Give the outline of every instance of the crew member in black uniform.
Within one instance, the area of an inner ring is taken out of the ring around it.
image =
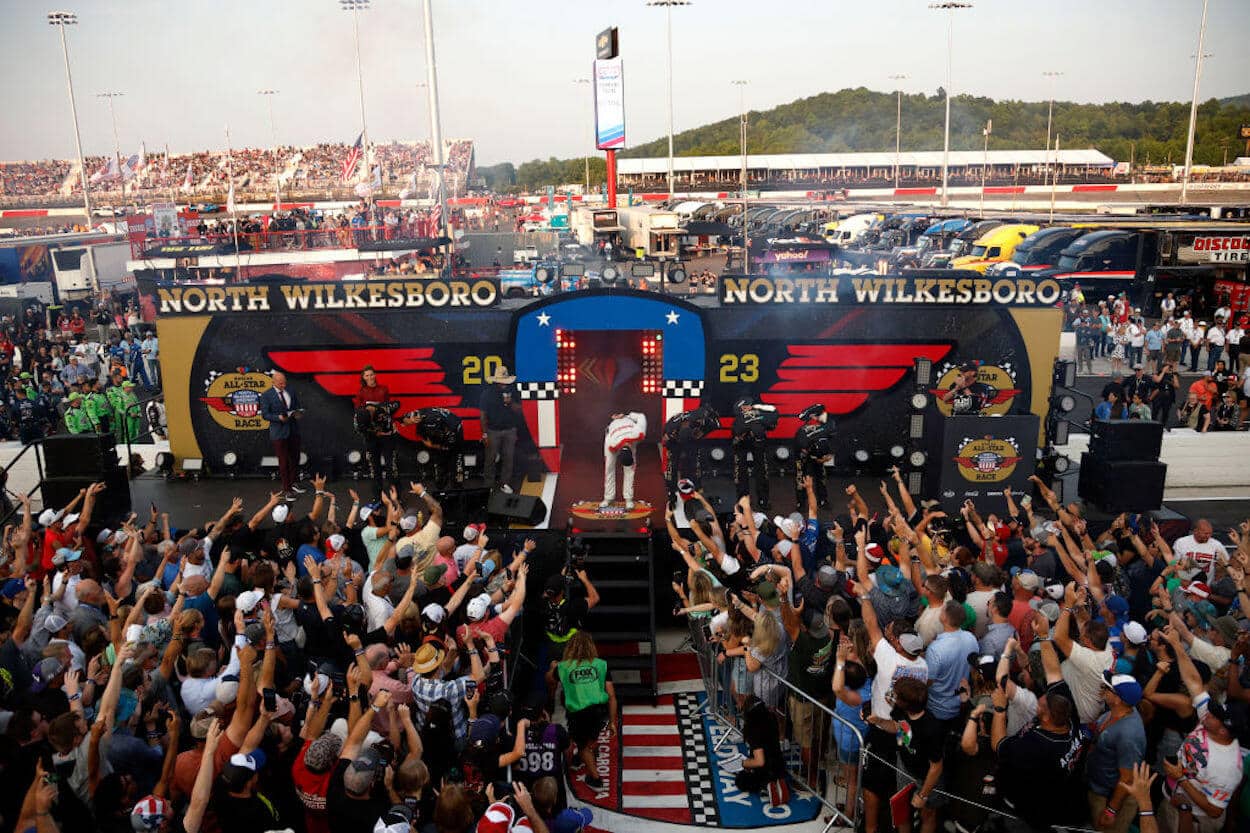
[[[19,439],[22,444],[26,445],[36,441],[44,435],[44,426],[38,404],[27,397],[25,388],[19,386],[15,390],[15,401],[13,407],[14,418],[18,425]]]
[[[828,504],[827,479],[824,465],[833,459],[834,448],[833,437],[835,427],[823,404],[813,404],[798,414],[802,424],[795,434],[795,492],[797,505],[803,506],[807,500],[804,478],[810,476],[813,482],[818,505],[823,508]]]
[[[415,440],[430,451],[435,483],[441,488],[461,484],[464,479],[463,456],[460,452],[463,435],[462,419],[445,408],[432,407],[407,412],[399,419],[402,425],[415,427],[417,435]]]
[[[689,479],[698,487],[702,484],[698,442],[709,433],[719,428],[719,419],[714,409],[707,405],[703,405],[698,408],[675,415],[666,422],[663,429],[662,442],[664,453],[664,476],[670,505],[675,505],[678,479]]]
[[[777,427],[779,417],[774,406],[757,404],[748,396],[736,401],[734,406],[735,416],[732,427],[733,473],[737,498],[749,496],[751,492],[751,480],[754,480],[757,506],[765,511],[769,508],[769,486],[767,472],[767,456],[765,452],[765,442],[768,431]]]
[[[959,374],[946,392],[942,393],[942,400],[950,405],[952,415],[978,415],[995,399],[998,393],[997,389],[977,380],[980,362],[965,362],[960,366]]]

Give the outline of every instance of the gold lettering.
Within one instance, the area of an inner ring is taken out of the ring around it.
[[[472,295],[474,302],[480,306],[490,306],[496,302],[497,298],[497,290],[496,286],[492,281],[486,280],[479,280],[473,284]]]
[[[469,285],[463,281],[452,281],[450,285],[451,287],[451,306],[470,306],[469,295]]]
[[[972,293],[973,281],[970,279],[958,279],[955,284],[956,290],[958,294],[955,300],[959,303],[967,303],[971,301],[973,297]]]
[[[894,299],[897,302],[911,302],[915,300],[915,296],[907,292],[908,278],[900,278],[893,281],[897,287],[897,293]]]
[[[207,312],[226,312],[226,307],[225,301],[227,292],[221,287],[208,287],[206,291],[207,303]]]
[[[181,289],[176,287],[171,290],[158,287],[157,292],[159,300],[160,313],[178,313],[182,311],[181,294]]]
[[[777,303],[793,303],[793,298],[794,282],[788,278],[775,278],[775,284],[773,301]]]
[[[816,294],[815,301],[818,303],[838,303],[839,299],[840,278],[822,278],[818,280],[819,289]]]
[[[730,304],[745,304],[748,300],[747,296],[749,281],[747,278],[734,278],[726,277],[721,279],[724,285],[724,294],[723,303]]]
[[[412,307],[418,307],[423,306],[425,302],[424,293],[424,287],[422,283],[418,281],[410,281],[405,283],[407,294],[407,306]]]
[[[980,304],[985,304],[990,302],[992,296],[991,293],[992,284],[990,280],[978,279],[973,281],[974,292],[973,293],[973,303]]]
[[[852,284],[854,288],[857,302],[862,303],[866,301],[876,302],[879,297],[881,287],[876,279],[856,278],[852,278]]]
[[[342,285],[345,297],[344,299],[347,308],[354,308],[365,307],[369,305],[362,297],[366,284],[354,282],[344,282]],[[368,284],[371,294],[374,287],[374,284]]]
[[[280,289],[285,299],[288,310],[293,310],[297,309],[306,310],[309,308],[309,303],[314,287],[304,284],[297,285],[281,285]]]
[[[944,304],[954,303],[955,299],[952,293],[956,285],[956,281],[952,279],[944,279],[937,279],[938,291],[937,302]]]
[[[936,282],[934,279],[917,279],[914,284],[915,299],[917,302],[930,303],[934,303],[935,300],[931,292],[931,290]]]

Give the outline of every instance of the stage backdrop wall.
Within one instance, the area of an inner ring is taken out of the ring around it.
[[[318,284],[299,280],[222,288],[213,296],[184,295],[186,287],[160,287],[156,291],[172,450],[177,457],[202,457],[213,467],[228,450],[239,454],[242,469],[254,468],[271,449],[257,403],[273,370],[283,370],[308,411],[302,427],[309,457],[342,457],[361,444],[352,429],[350,397],[358,389],[360,369],[371,364],[405,410],[429,406],[449,407],[464,419],[467,439],[480,438],[477,407],[485,379],[500,365],[514,369],[527,425],[549,468],[558,471],[561,431],[602,436],[603,425],[581,424],[583,408],[561,409],[561,401],[575,402],[577,380],[593,373],[600,389],[657,399],[656,415],[666,417],[707,400],[729,425],[733,400],[746,394],[777,407],[782,417],[773,437],[788,440],[798,426],[797,412],[816,401],[824,404],[838,422],[839,455],[861,446],[878,452],[907,439],[915,357],[934,361],[934,391],[947,387],[961,362],[980,361],[979,379],[998,391],[984,414],[1045,413],[1053,363],[1059,349],[1060,311],[1028,281],[998,281],[983,292],[973,277],[951,283],[945,295],[916,276],[825,279],[810,292],[769,278],[770,286],[693,304],[676,298],[627,290],[595,290],[557,295],[521,305],[498,304],[498,286],[488,281],[372,281]],[[617,331],[611,355],[590,356],[578,352],[577,332]],[[863,291],[880,280],[890,281],[888,293]],[[934,416],[947,409],[931,397]]]

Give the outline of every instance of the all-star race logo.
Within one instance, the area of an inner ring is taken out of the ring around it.
[[[260,399],[262,394],[272,386],[272,380],[268,374],[242,367],[234,371],[222,372],[212,371],[205,381],[205,395],[199,399],[208,407],[209,414],[217,424],[229,430],[240,431],[264,430],[268,428],[268,422],[260,416]]]
[[[1001,439],[987,436],[979,439],[965,438],[960,442],[954,460],[957,464],[959,472],[964,479],[976,483],[997,483],[1008,479],[1021,459],[1021,454],[1018,442],[1013,438]]]
[[[1000,365],[982,364],[977,368],[976,385],[980,386],[974,390],[984,402],[976,414],[988,416],[1009,414],[1014,398],[1022,392],[1017,386],[1016,371],[1010,363],[1005,362]],[[931,391],[935,398],[938,410],[944,416],[952,416],[953,402],[942,402],[942,396],[949,391],[960,374],[960,363],[943,364],[938,373],[937,381]]]

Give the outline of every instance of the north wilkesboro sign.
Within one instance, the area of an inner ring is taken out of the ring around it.
[[[383,310],[457,307],[474,308],[495,306],[499,299],[499,282],[490,278],[443,280],[382,280],[270,283],[204,286],[174,285],[156,287],[157,311],[160,316],[265,313],[282,313]]]
[[[793,304],[831,304],[850,305],[873,304],[977,305],[1048,307],[1059,303],[1061,290],[1058,282],[1052,279],[1036,281],[1026,277],[988,278],[974,272],[958,272],[937,277],[923,276],[723,276],[720,280],[720,302],[724,305]]]

